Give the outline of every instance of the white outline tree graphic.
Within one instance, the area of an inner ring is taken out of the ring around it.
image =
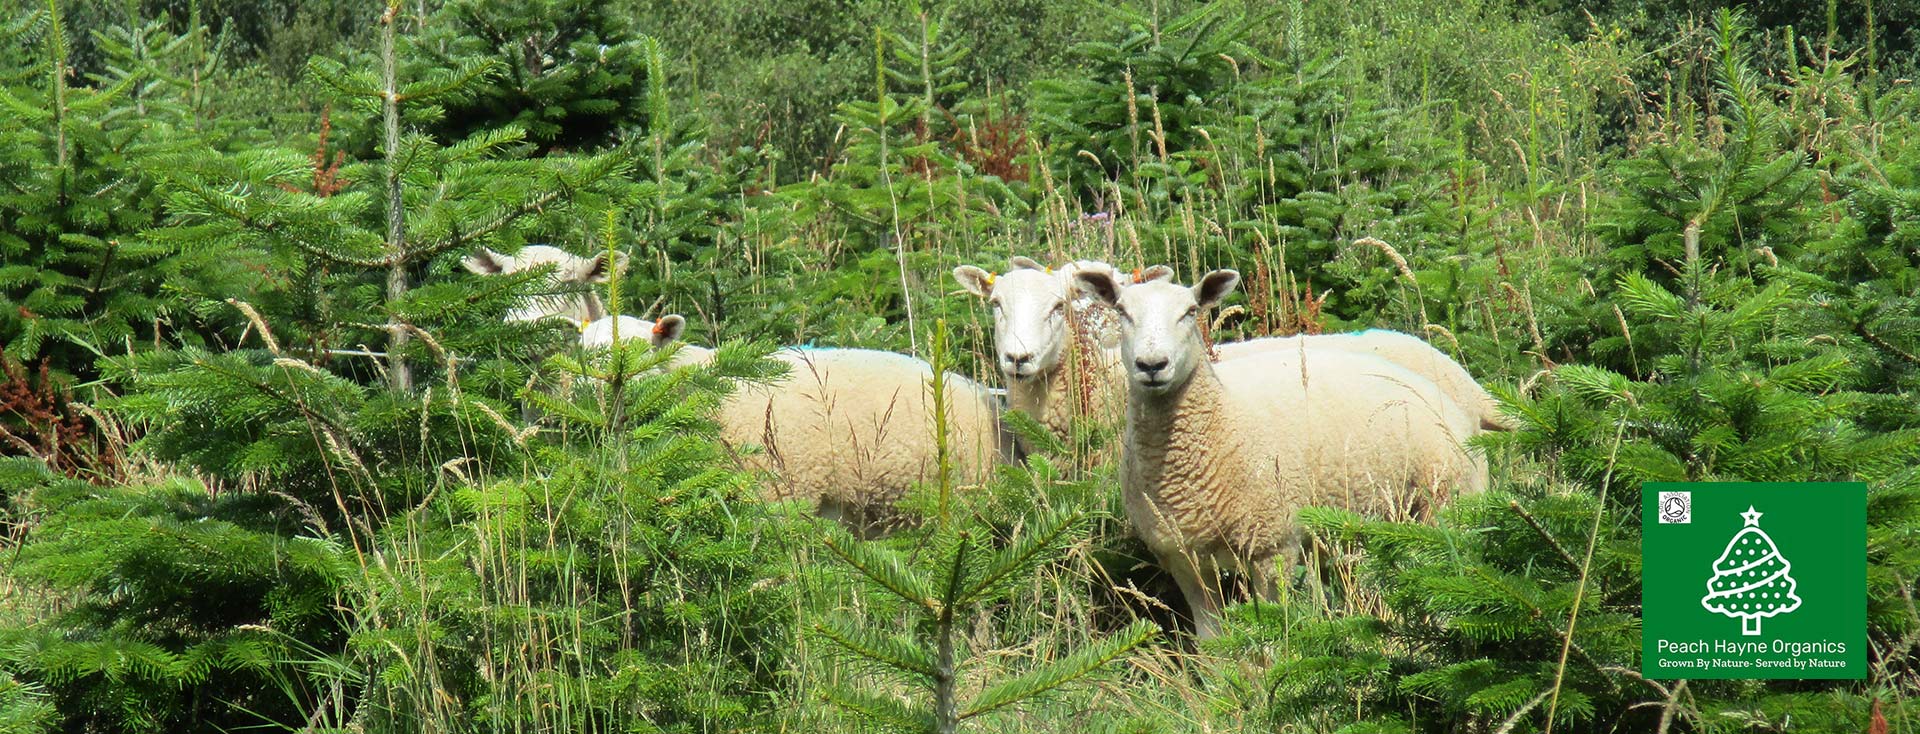
[[[1762,513],[1750,506],[1748,512],[1740,513],[1746,522],[1713,565],[1714,573],[1707,583],[1708,593],[1700,602],[1708,610],[1725,616],[1741,618],[1743,635],[1754,636],[1761,634],[1761,619],[1794,611],[1802,602],[1795,592],[1797,583],[1790,575],[1791,565],[1780,553],[1773,540],[1757,526]]]

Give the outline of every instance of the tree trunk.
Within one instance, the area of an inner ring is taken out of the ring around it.
[[[399,105],[396,77],[395,42],[398,2],[391,2],[382,18],[382,45],[384,128],[384,148],[387,202],[387,262],[386,303],[389,309],[388,377],[391,390],[408,393],[411,389],[410,368],[403,355],[409,335],[392,310],[408,289],[404,214],[400,172],[398,168],[400,138]]]

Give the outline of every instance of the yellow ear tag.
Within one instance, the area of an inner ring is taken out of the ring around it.
[[[1045,268],[1045,273],[1050,275],[1054,272],[1053,268],[1049,266]]]
[[[989,273],[986,280],[987,285],[992,286],[995,282],[997,278],[997,275]]]
[[[589,325],[589,321],[583,318],[578,325],[579,332],[583,333],[587,329]]]

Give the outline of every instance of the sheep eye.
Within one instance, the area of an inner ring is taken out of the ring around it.
[[[1195,318],[1198,314],[1199,310],[1197,306],[1192,306],[1183,315],[1183,319],[1190,319]]]
[[[992,310],[999,311],[1002,307],[1002,303],[998,298],[989,301],[989,305]]]
[[[1125,308],[1116,306],[1115,311],[1120,318],[1131,323],[1132,318]]]
[[[1062,302],[1058,302],[1053,306],[1051,314],[1056,316],[1063,313],[1067,304],[1063,301]]]

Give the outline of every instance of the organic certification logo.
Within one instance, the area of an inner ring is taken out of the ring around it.
[[[1684,491],[1659,492],[1659,502],[1658,509],[1660,522],[1671,524],[1677,523],[1684,524],[1691,522],[1691,499],[1690,492]]]
[[[1700,601],[1709,611],[1743,620],[1742,634],[1749,636],[1761,635],[1761,619],[1794,611],[1802,602],[1795,592],[1797,583],[1790,574],[1791,564],[1781,554],[1774,541],[1757,525],[1762,514],[1751,507],[1742,516],[1747,524],[1729,542],[1719,558],[1714,562],[1712,578],[1708,582],[1708,593]]]
[[[1866,486],[1858,483],[1649,483],[1642,488],[1642,674],[1653,679],[1815,678],[1860,679],[1866,674]]]

